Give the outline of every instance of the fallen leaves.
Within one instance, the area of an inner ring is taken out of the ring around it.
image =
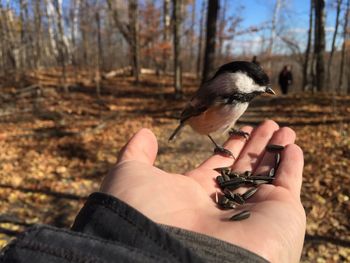
[[[186,98],[178,102],[172,98],[171,75],[160,79],[149,74],[138,88],[133,85],[131,79],[119,77],[105,80],[103,94],[99,100],[95,98],[94,87],[83,87],[68,94],[63,94],[52,88],[44,88],[43,97],[39,98],[27,96],[16,99],[17,109],[10,109],[18,114],[0,116],[0,214],[10,214],[27,223],[47,223],[59,226],[69,227],[84,201],[84,197],[97,190],[103,177],[116,161],[118,151],[133,134],[142,127],[151,128],[159,140],[159,150],[156,166],[171,172],[186,172],[199,164],[212,153],[212,146],[207,138],[194,134],[187,126],[175,142],[168,143],[168,137],[177,124],[176,118],[197,84],[193,79],[184,78]],[[307,213],[307,235],[314,237],[331,237],[335,240],[310,238],[305,241],[302,262],[333,262],[350,261],[350,248],[336,241],[349,241],[350,189],[350,122],[348,114],[350,110],[350,97],[298,96],[272,98],[268,97],[255,101],[240,121],[241,124],[256,124],[267,118],[273,118],[282,125],[287,125],[296,130],[298,143],[304,151],[305,161],[302,195],[302,201]],[[22,230],[25,227],[9,223],[4,224],[0,223],[0,227],[15,231]],[[12,238],[8,235],[0,234],[0,247],[6,244]],[[2,92],[12,92],[10,88]]]

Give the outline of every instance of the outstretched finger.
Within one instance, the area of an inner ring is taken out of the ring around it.
[[[202,163],[199,167],[199,168],[210,169],[215,169],[213,168],[232,166],[235,160],[231,157],[226,157],[219,154],[215,154],[209,158]],[[243,137],[239,136],[232,136],[227,140],[223,146],[226,149],[230,151],[233,155],[233,156],[237,158],[246,143],[247,140]],[[251,126],[246,126],[241,129],[241,131],[242,131],[250,134],[253,129]]]
[[[279,145],[284,146],[294,143],[296,137],[295,132],[291,129],[287,127],[283,127],[276,131],[273,135],[271,139],[268,143],[269,144]],[[276,153],[265,151],[264,155],[262,159],[254,173],[257,175],[263,175],[268,174],[271,169],[276,167],[275,166],[276,158]]]
[[[239,172],[250,171],[254,171],[261,159],[264,152],[266,146],[271,138],[275,132],[279,127],[277,123],[271,120],[266,120],[253,131],[250,139],[242,150],[237,161],[235,163],[232,170]]]
[[[137,161],[148,164],[153,165],[154,161],[155,161],[158,149],[157,139],[151,130],[144,128],[136,133],[123,148],[120,153],[118,159],[117,164],[126,161]]]
[[[300,198],[300,194],[302,182],[303,164],[304,166],[303,152],[299,146],[295,144],[290,144],[283,150],[281,158],[281,162],[277,171],[276,177],[274,181],[274,185],[283,187],[289,190],[296,198]]]

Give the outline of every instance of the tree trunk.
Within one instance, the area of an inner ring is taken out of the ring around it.
[[[173,29],[174,61],[174,79],[175,97],[180,98],[182,94],[181,71],[181,59],[180,40],[180,35],[181,19],[180,15],[181,11],[181,7],[182,1],[180,0],[173,0]]]
[[[209,75],[214,69],[215,55],[216,35],[216,31],[217,19],[219,7],[219,0],[209,0],[208,6],[207,19],[206,45],[205,50],[204,65],[202,77],[202,82],[206,81],[208,79]]]
[[[348,0],[347,3],[347,5],[345,13],[345,19],[343,30],[343,41],[341,53],[340,72],[338,86],[338,92],[340,93],[342,89],[343,83],[343,76],[345,61],[346,42],[347,38],[347,31],[349,19],[349,15],[350,0]],[[349,87],[348,90],[349,92]],[[348,84],[349,86],[349,83]]]
[[[76,49],[78,30],[79,13],[80,9],[80,0],[74,0],[73,3],[73,7],[71,20],[71,43],[73,51],[74,51],[78,50]],[[78,52],[73,52],[72,55],[72,64],[75,68],[77,65],[77,58],[76,53]]]
[[[19,47],[20,53],[20,71],[21,79],[23,75],[26,67],[26,49],[27,51],[26,44],[27,46],[26,39],[26,32],[28,33],[25,29],[25,24],[26,24],[24,16],[25,10],[26,6],[25,8],[26,3],[22,0],[19,1],[20,5],[20,49]]]
[[[219,42],[218,47],[218,52],[217,52],[220,62],[222,62],[223,56],[223,47],[225,30],[226,20],[227,1],[228,0],[225,0],[224,3],[223,7],[221,10],[221,14],[219,19],[220,19],[219,23],[219,27],[218,42]]]
[[[198,49],[197,60],[196,71],[196,75],[197,79],[200,79],[200,75],[202,70],[202,65],[203,43],[203,38],[204,24],[205,6],[205,1],[203,0],[202,3],[201,12],[200,23],[199,21],[200,26],[199,30]]]
[[[309,23],[308,36],[307,45],[306,49],[305,54],[303,69],[303,87],[302,85],[303,91],[305,91],[307,86],[309,83],[309,65],[311,50],[313,22],[314,2],[314,0],[311,0],[310,3]]]
[[[63,25],[62,8],[62,0],[54,0],[54,5],[56,12],[57,16],[58,42],[59,43],[58,48],[58,61],[61,66],[62,69],[61,84],[64,89],[66,93],[68,93],[67,76],[67,70],[66,65],[67,67],[68,49],[67,44],[65,40]]]
[[[87,29],[89,22],[85,16],[81,14],[80,19],[80,29],[82,37],[82,59],[83,59],[82,63],[84,66],[85,67],[89,66],[89,61],[88,42],[88,38],[87,33],[88,35]],[[81,5],[81,8],[80,13],[82,14],[87,13],[88,8],[89,10],[89,5],[88,1],[83,1]]]
[[[279,16],[281,5],[281,0],[276,0],[275,7],[274,5],[273,17],[271,23],[271,33],[268,48],[267,53],[268,59],[267,68],[269,72],[272,72],[272,56],[274,45],[276,39],[277,33],[276,33]]]
[[[102,50],[101,31],[101,23],[100,19],[99,10],[97,10],[95,14],[95,18],[97,27],[97,49],[96,62],[96,66],[97,66],[95,79],[96,81],[96,92],[98,97],[100,97],[101,93],[100,84],[102,63],[102,56],[103,58]]]
[[[36,37],[35,46],[35,58],[36,56],[35,67],[37,68],[41,66],[41,53],[42,55],[41,49],[43,48],[42,39],[42,24],[41,26],[42,20],[42,16],[40,6],[41,2],[42,1],[39,0],[35,1],[34,13],[35,21],[35,39]]]
[[[195,16],[196,4],[196,0],[193,0],[192,4],[191,17],[191,22],[190,39],[190,54],[191,68],[192,70],[194,66],[193,62],[195,59],[195,49],[194,45],[195,27]]]
[[[26,37],[28,33],[28,32],[25,27],[26,23],[25,18],[24,12],[25,14],[26,4],[23,0],[19,0],[20,6],[20,34],[19,55],[20,59],[18,79],[19,80],[18,84],[21,89],[24,85],[24,79],[25,71],[27,67],[29,60],[27,57],[27,45],[28,45]]]
[[[343,0],[337,0],[337,9],[336,14],[335,29],[333,34],[332,43],[330,54],[327,67],[327,81],[326,81],[328,89],[330,90],[332,89],[333,91],[335,87],[334,86],[330,86],[330,80],[331,74],[330,70],[335,49],[335,43],[338,31],[339,23],[339,17],[341,9],[342,1]]]
[[[164,0],[163,5],[163,41],[164,43],[168,43],[170,38],[169,33],[170,23],[171,19],[170,14],[170,0]],[[166,49],[163,49],[163,54],[162,59],[163,57],[162,69],[164,73],[167,71],[168,59],[168,53]]]
[[[16,48],[16,44],[15,37],[13,33],[14,32],[13,27],[13,19],[6,12],[2,12],[1,14],[0,12],[0,22],[2,29],[3,37],[4,35],[3,42],[3,53],[5,64],[5,76],[7,76],[7,72],[11,72],[12,69],[16,74],[18,68],[20,64],[20,59],[18,55],[18,48]],[[2,4],[0,0],[0,7],[2,10]]]
[[[131,56],[133,72],[133,75],[135,79],[136,83],[139,83],[140,68],[139,51],[139,32],[138,13],[138,0],[129,0],[129,24],[131,39],[130,48],[131,46]]]
[[[315,47],[314,50],[316,58],[316,85],[318,91],[325,91],[325,67],[324,63],[325,43],[325,0],[315,0],[315,44],[314,42]]]
[[[59,56],[58,55],[58,50],[55,35],[55,23],[56,25],[55,16],[55,8],[54,8],[52,3],[51,0],[45,0],[46,2],[46,9],[47,23],[50,46],[50,53],[55,57]]]

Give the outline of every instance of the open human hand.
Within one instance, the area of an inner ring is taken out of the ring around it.
[[[272,262],[299,262],[304,239],[306,221],[305,212],[300,200],[300,192],[302,180],[303,160],[302,150],[295,144],[295,132],[289,128],[280,128],[274,121],[266,121],[254,129],[244,126],[243,131],[252,133],[248,141],[238,137],[233,137],[226,142],[225,147],[237,157],[235,161],[231,158],[215,155],[211,156],[195,169],[184,174],[168,173],[154,166],[158,148],[156,138],[150,130],[143,129],[134,135],[122,150],[114,168],[106,177],[101,187],[101,191],[113,195],[127,203],[155,222],[205,234],[225,241],[244,248],[257,254]],[[218,174],[214,168],[232,165],[232,171],[243,172],[249,170],[256,174],[265,174],[274,166],[274,155],[265,151],[266,144],[276,144],[286,146],[281,155],[281,161],[273,184],[261,185],[255,195],[251,198],[240,208],[236,210],[221,210],[213,200],[215,193],[218,189],[215,179]],[[234,214],[242,210],[249,210],[251,214],[248,219],[234,222],[227,220]]]

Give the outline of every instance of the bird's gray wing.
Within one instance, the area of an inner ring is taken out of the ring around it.
[[[209,107],[214,106],[212,105],[228,104],[230,98],[229,97],[221,96],[217,97],[213,96],[209,96],[207,97],[202,99],[197,97],[192,98],[192,100],[186,106],[182,112],[180,118],[180,120],[182,123],[192,117],[197,116],[201,114],[206,111]]]

